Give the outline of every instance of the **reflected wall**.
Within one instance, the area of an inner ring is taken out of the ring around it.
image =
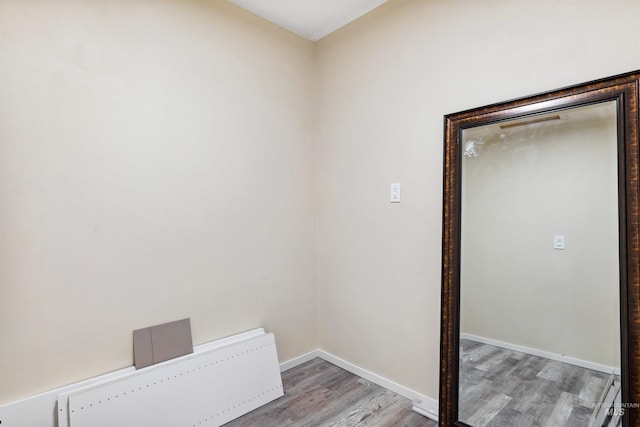
[[[466,129],[463,134],[461,225],[461,323],[461,337],[482,338],[576,359],[620,371],[617,154],[616,103],[611,101],[546,116],[553,119],[527,124],[521,120]],[[564,248],[558,247],[557,236],[564,238]]]

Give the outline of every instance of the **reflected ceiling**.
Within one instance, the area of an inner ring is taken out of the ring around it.
[[[608,123],[615,123],[616,111],[615,106],[610,103],[599,103],[577,108],[528,117],[521,117],[516,119],[465,129],[462,136],[463,152],[466,157],[477,157],[484,146],[500,142],[509,142],[513,137],[517,137],[521,142],[533,139],[542,133],[548,132],[561,126],[596,126]]]

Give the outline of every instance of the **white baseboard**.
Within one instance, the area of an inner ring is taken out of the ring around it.
[[[347,361],[322,350],[317,350],[317,356],[327,361],[367,380],[394,392],[412,401],[413,405],[412,409],[416,412],[433,420],[438,422],[438,401],[399,384]]]
[[[316,358],[320,358],[378,385],[386,388],[412,401],[413,411],[438,422],[438,402],[435,400],[356,365],[322,350],[314,350],[280,364],[281,373]],[[3,427],[30,427],[34,426],[45,427],[55,427],[56,403],[59,394],[78,386],[81,382],[47,392],[5,405],[0,405],[0,421]],[[114,378],[135,368],[131,367],[113,373]],[[91,383],[96,379],[86,380],[87,385]],[[100,379],[105,379],[104,375]]]
[[[289,369],[294,368],[310,361],[317,357],[321,357],[319,351],[320,350],[314,350],[306,353],[301,356],[295,357],[292,359],[287,361],[280,364],[280,372],[288,371]]]
[[[97,382],[121,377],[121,376],[135,371],[135,367],[131,366],[111,373],[58,388],[0,406],[0,422],[3,427],[57,427],[57,405],[58,395],[69,392],[77,387],[93,385]]]
[[[514,351],[528,354],[581,367],[602,372],[609,374],[613,372],[613,373],[620,376],[621,369],[589,361],[579,359],[568,356],[545,351],[505,342],[472,334],[462,333],[461,335],[461,339],[466,339]]]

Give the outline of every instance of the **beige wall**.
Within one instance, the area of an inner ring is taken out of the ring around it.
[[[195,344],[260,326],[275,332],[281,361],[316,349],[315,229],[313,115],[315,46],[224,1],[9,1],[0,1],[0,399],[2,403],[132,364],[132,329],[190,316]]]
[[[640,4],[634,0],[609,2],[561,0],[527,2],[496,0],[480,2],[456,0],[393,0],[318,43],[318,103],[317,110],[319,338],[320,348],[437,399],[439,350],[442,156],[443,118],[445,114],[640,68],[640,41],[635,30]],[[402,182],[404,201],[398,205],[388,204],[389,183]]]
[[[515,2],[511,1],[393,0],[314,46],[221,1],[40,2],[0,0],[0,286],[0,402],[131,364],[131,329],[190,315],[196,343],[260,325],[276,332],[281,360],[320,347],[363,367],[437,399],[440,286],[442,116],[446,113],[640,68],[640,43],[635,30],[640,5],[635,0]],[[388,204],[390,182],[403,182],[403,204]],[[314,231],[314,212],[317,216],[317,261]]]
[[[485,135],[477,157],[464,157],[462,171],[461,318],[461,332],[612,367],[620,367],[620,333],[618,243],[617,135],[615,101],[561,114],[562,120],[513,128],[510,133],[492,125],[465,131],[463,137],[475,139],[472,133],[493,129]],[[553,235],[565,235],[565,250],[553,249]]]

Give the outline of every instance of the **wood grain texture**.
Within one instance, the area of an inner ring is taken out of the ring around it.
[[[225,427],[271,427],[302,426],[314,427],[327,426],[342,427],[361,426],[435,427],[436,423],[412,411],[410,400],[363,379],[317,357],[313,360],[284,372],[282,377],[285,396],[225,425]]]
[[[460,250],[460,186],[462,149],[460,145],[460,137],[464,129],[517,118],[531,117],[535,115],[588,104],[614,100],[618,104],[619,181],[620,267],[621,279],[620,283],[622,399],[627,405],[623,419],[623,426],[640,426],[640,239],[639,174],[640,156],[638,139],[640,70],[629,73],[514,100],[447,115],[444,119],[445,141],[444,146],[443,201],[441,325],[440,398],[440,425],[467,425],[459,420],[458,401],[459,370]]]
[[[544,426],[548,427],[567,426],[586,426],[608,384],[609,374],[536,356],[463,339],[462,346],[460,385],[460,418],[468,424],[477,427],[510,426]],[[613,379],[619,384],[619,376]]]

